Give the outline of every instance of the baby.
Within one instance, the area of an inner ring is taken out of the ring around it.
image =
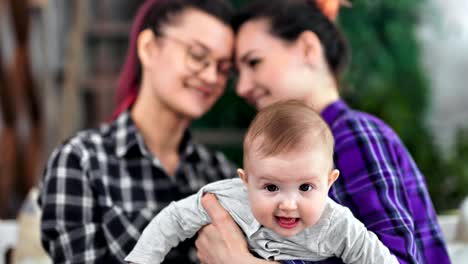
[[[244,139],[244,169],[238,169],[239,178],[220,181],[206,185],[198,193],[177,202],[173,202],[159,213],[146,228],[132,251],[124,260],[134,263],[145,264],[162,262],[170,249],[182,241],[195,235],[200,228],[211,222],[200,202],[204,193],[214,193],[223,207],[227,210],[243,231],[248,241],[249,248],[263,258],[270,260],[284,260],[297,259],[315,261],[321,260],[334,256],[340,257],[345,263],[398,263],[398,261],[380,241],[375,234],[367,230],[363,224],[353,216],[349,209],[336,203],[328,197],[328,191],[339,175],[339,171],[334,169],[333,158],[334,141],[330,129],[317,113],[301,103],[294,101],[276,103],[260,111],[251,124]]]

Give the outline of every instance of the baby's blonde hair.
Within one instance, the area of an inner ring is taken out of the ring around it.
[[[268,157],[293,151],[301,151],[320,146],[324,148],[330,159],[330,171],[333,167],[333,155],[334,141],[333,136],[328,126],[322,118],[312,109],[299,101],[292,100],[275,103],[261,110],[256,116],[250,125],[245,136],[243,145],[244,151],[244,167],[245,167],[250,154],[254,153],[263,157]]]

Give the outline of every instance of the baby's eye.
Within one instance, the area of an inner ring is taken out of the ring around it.
[[[309,184],[302,184],[301,186],[300,184],[299,190],[305,192],[309,191],[313,189],[313,188],[314,187]]]
[[[275,185],[272,184],[265,186],[265,189],[270,192],[274,192],[279,190],[279,188]]]

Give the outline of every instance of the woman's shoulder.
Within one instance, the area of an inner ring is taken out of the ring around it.
[[[59,145],[55,148],[54,152],[58,153],[63,152],[72,152],[77,154],[81,156],[86,156],[86,154],[90,152],[94,152],[97,148],[101,147],[115,141],[115,133],[113,133],[111,128],[113,124],[104,124],[96,128],[90,128],[81,130],[77,132],[73,135],[66,139]]]
[[[221,162],[226,163],[231,163],[231,162],[221,151],[215,150],[205,145],[198,143],[193,143],[193,146],[194,150],[197,154],[202,160],[208,160]]]
[[[194,148],[193,149],[194,157],[198,159],[199,162],[205,164],[210,168],[216,168],[222,171],[225,176],[222,178],[231,178],[235,176],[236,165],[225,156],[222,152],[214,150],[202,144],[194,143],[190,146]]]
[[[350,109],[336,120],[331,128],[337,143],[339,143],[340,139],[347,138],[366,138],[383,139],[400,143],[400,140],[396,132],[386,122],[372,114],[366,112]]]
[[[327,106],[321,113],[323,117],[330,127],[335,137],[343,134],[348,135],[364,133],[370,131],[381,134],[395,134],[392,128],[384,121],[372,114],[354,109],[348,105],[345,101],[340,99]]]

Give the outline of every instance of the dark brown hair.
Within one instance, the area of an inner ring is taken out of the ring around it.
[[[282,39],[282,40],[291,42],[296,40],[302,32],[309,30],[315,33],[324,47],[324,51],[327,62],[331,71],[337,80],[347,65],[349,58],[349,52],[347,44],[344,38],[334,23],[327,18],[317,6],[314,0],[253,0],[243,7],[233,19],[233,29],[237,32],[243,24],[251,20],[260,19],[267,19],[270,23],[270,33],[274,36]]]

